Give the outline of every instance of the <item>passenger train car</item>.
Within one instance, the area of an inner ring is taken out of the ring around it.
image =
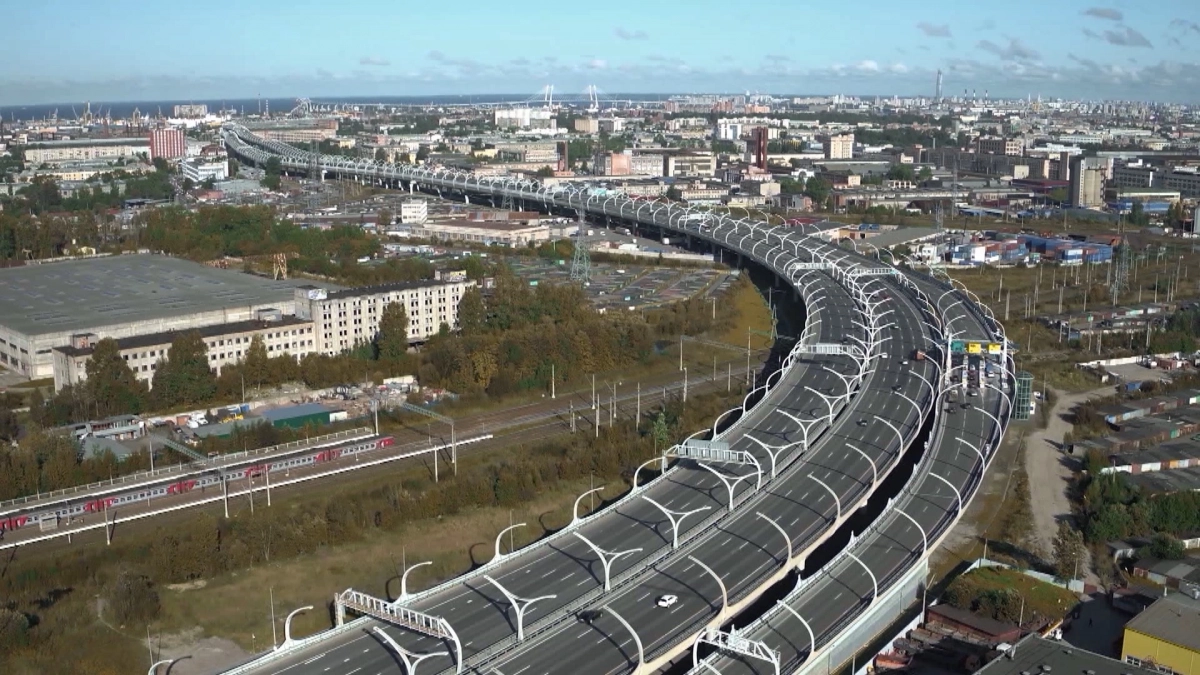
[[[396,442],[393,436],[380,436],[356,441],[332,447],[316,448],[304,453],[267,460],[258,459],[220,468],[198,469],[195,473],[174,477],[164,482],[125,487],[107,494],[87,496],[41,507],[32,507],[26,512],[0,514],[0,533],[35,526],[51,529],[64,521],[124,505],[215,487],[220,488],[223,480],[230,482],[261,477],[270,472],[286,471],[294,468],[317,465],[335,460],[392,446]]]

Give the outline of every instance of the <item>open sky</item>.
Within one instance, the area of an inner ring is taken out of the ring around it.
[[[606,0],[599,2],[460,0],[455,3],[418,0],[222,0],[152,3],[140,0],[36,0],[4,7],[4,39],[0,41],[0,105],[58,102],[272,97],[532,93],[551,83],[558,92],[577,94],[593,83],[602,92],[932,95],[936,70],[943,69],[946,94],[972,89],[993,95],[1200,102],[1200,0],[1115,0],[1099,6],[1088,0],[860,0],[845,2],[794,0]]]

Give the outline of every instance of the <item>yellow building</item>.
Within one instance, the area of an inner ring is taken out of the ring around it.
[[[1178,675],[1200,675],[1200,601],[1183,594],[1173,594],[1162,598],[1131,620],[1125,627],[1122,648],[1122,660],[1130,664],[1145,667],[1165,673],[1174,673]]]

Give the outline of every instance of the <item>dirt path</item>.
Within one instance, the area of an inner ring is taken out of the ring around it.
[[[1076,458],[1061,451],[1063,434],[1073,427],[1065,417],[1074,406],[1096,396],[1106,395],[1112,392],[1111,386],[1071,395],[1055,391],[1055,404],[1050,414],[1047,429],[1035,430],[1028,435],[1025,456],[1025,467],[1029,480],[1031,507],[1034,519],[1034,536],[1043,554],[1048,556],[1051,552],[1058,525],[1061,520],[1070,516],[1072,512],[1068,491],[1077,463]]]

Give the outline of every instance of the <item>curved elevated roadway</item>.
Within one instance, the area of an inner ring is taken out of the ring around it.
[[[697,554],[724,579],[732,599],[756,589],[781,566],[786,548],[775,523],[784,528],[798,553],[856,506],[894,465],[894,460],[919,427],[931,403],[928,365],[900,362],[912,348],[928,349],[933,341],[919,308],[890,282],[844,274],[872,263],[791,232],[783,233],[751,221],[716,217],[697,223],[689,210],[609,198],[602,201],[571,189],[548,193],[528,183],[483,183],[466,173],[437,171],[411,174],[406,179],[451,190],[488,194],[512,189],[519,198],[678,231],[725,246],[757,260],[795,284],[814,310],[804,341],[838,345],[845,338],[866,344],[871,357],[862,371],[854,358],[827,354],[802,361],[789,357],[765,404],[756,407],[721,439],[752,456],[768,477],[775,462],[781,469],[757,491],[758,478],[745,478],[730,491],[716,472],[684,462],[638,496],[584,523],[577,531],[605,552],[641,548],[613,562],[612,576],[625,582],[599,601],[629,604],[620,614],[649,625],[647,651],[667,649],[723,610],[716,582],[687,555]],[[500,589],[476,573],[405,601],[407,606],[444,618],[457,629],[468,663],[515,664],[552,658],[554,671],[568,654],[591,663],[607,661],[618,671],[630,662],[630,649],[602,645],[620,632],[598,623],[602,635],[586,653],[568,637],[577,625],[568,620],[571,611],[585,606],[604,576],[597,556],[582,539],[563,537],[488,565],[489,575],[509,592],[525,598],[554,594],[529,606],[523,624],[544,627],[517,648],[513,638],[515,613]],[[396,661],[367,634],[357,631],[336,636],[271,663],[263,672],[323,672],[330,667],[386,670]],[[344,159],[314,157],[233,129],[226,136],[232,151],[259,163],[272,154],[283,155],[287,169],[302,171],[319,162],[327,170],[349,171]],[[415,654],[445,649],[445,642],[389,630],[390,637]],[[650,611],[653,599],[643,589],[658,584],[682,598],[672,614]],[[680,529],[681,550],[671,551],[672,523],[644,496],[676,512],[707,509],[684,520]],[[848,412],[822,435],[821,428],[834,411],[826,401],[847,391],[847,382],[856,389]],[[854,289],[858,301],[824,271],[802,269],[794,263],[818,263],[843,270],[841,281]],[[721,516],[731,493],[740,508],[730,517]],[[823,436],[802,459],[808,436]],[[392,172],[396,168],[364,163],[365,170]],[[450,668],[448,656],[425,667]],[[884,299],[883,288],[892,288],[894,300]]]
[[[909,569],[931,551],[961,516],[962,510],[976,492],[1005,428],[1011,403],[1006,392],[986,383],[976,397],[950,396],[962,389],[959,377],[945,377],[939,398],[941,408],[955,413],[941,416],[926,453],[909,483],[887,511],[841,555],[819,572],[802,580],[781,603],[738,634],[759,642],[780,654],[780,672],[813,672],[840,666],[823,649]],[[993,317],[985,316],[980,304],[973,303],[944,280],[913,272],[910,277],[938,306],[946,332],[956,339],[990,341],[1005,339]],[[717,652],[692,673],[761,674],[776,673],[774,663],[727,652]],[[1007,378],[1011,376],[1010,364],[1004,364]],[[962,406],[965,400],[971,400],[969,409]]]

